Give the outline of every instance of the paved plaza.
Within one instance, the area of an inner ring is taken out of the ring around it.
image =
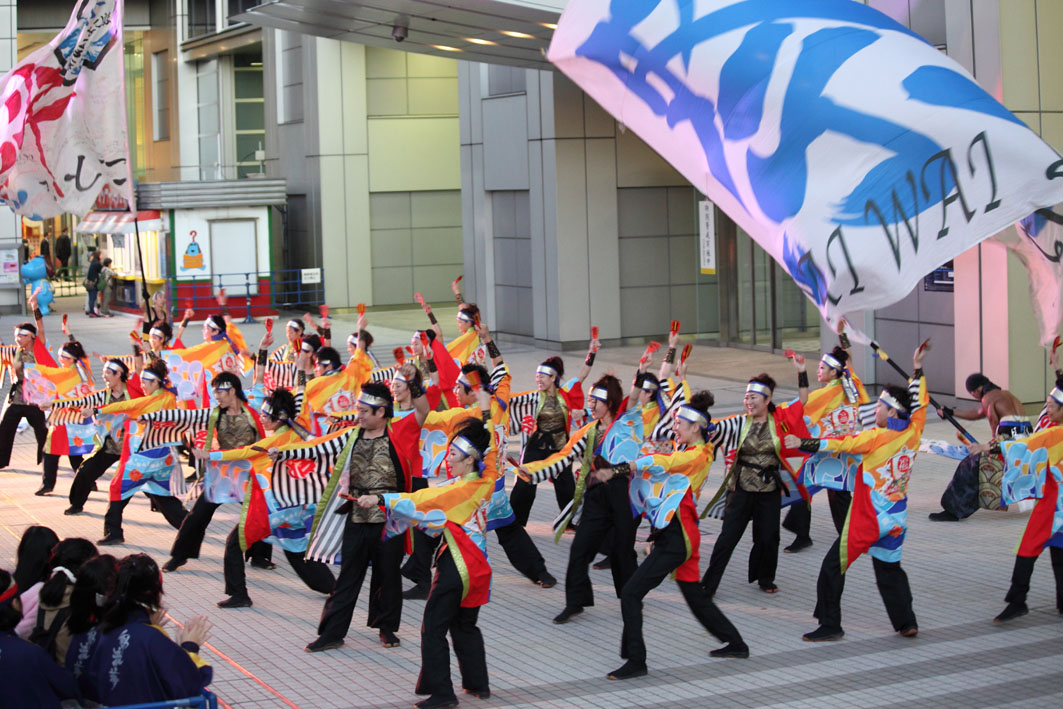
[[[822,558],[835,537],[824,495],[813,502],[813,547],[797,555],[780,554],[776,596],[745,583],[749,533],[735,553],[715,600],[751,646],[749,660],[711,660],[707,652],[721,645],[696,623],[671,580],[649,594],[644,605],[650,676],[623,682],[608,681],[604,675],[619,666],[620,612],[608,571],[591,571],[597,604],[563,627],[550,622],[564,605],[563,580],[571,534],[554,544],[549,526],[557,510],[551,486],[542,485],[528,529],[560,585],[543,591],[512,569],[493,534],[488,539],[494,574],[491,602],[481,609],[479,624],[485,638],[492,693],[490,700],[461,699],[468,707],[840,707],[1063,706],[1063,618],[1056,612],[1053,577],[1046,553],[1034,569],[1029,615],[1000,628],[990,620],[1003,609],[1016,546],[1029,513],[980,511],[963,523],[928,522],[956,462],[930,454],[920,454],[909,487],[909,528],[902,560],[911,582],[920,633],[908,640],[893,633],[874,582],[870,558],[860,558],[848,573],[843,605],[844,640],[814,645],[802,642],[801,634],[814,629],[815,581]],[[312,655],[302,649],[313,638],[324,597],[306,589],[277,552],[273,572],[247,568],[253,608],[221,611],[214,604],[224,598],[221,560],[225,538],[236,522],[239,508],[226,504],[214,516],[200,558],[164,577],[166,606],[175,621],[206,613],[215,626],[203,656],[214,666],[213,690],[228,707],[327,707],[412,706],[419,663],[419,627],[424,601],[405,601],[400,648],[382,649],[375,631],[364,626],[368,581],[343,649]],[[34,497],[41,475],[33,461],[32,432],[18,435],[11,468],[0,472],[0,564],[12,569],[21,530],[34,523],[50,526],[62,537],[102,538],[106,477],[81,516],[63,516],[71,472],[62,466],[55,495]],[[710,387],[716,395],[716,417],[738,411],[746,377],[769,370],[792,392],[796,378],[785,359],[753,351],[696,348],[689,378],[693,387]],[[144,551],[163,564],[176,532],[138,495],[125,511],[125,545],[107,550],[118,555]],[[73,299],[59,304],[88,350],[104,354],[127,353],[132,319],[88,320]],[[376,353],[383,361],[425,321],[420,311],[370,313]],[[515,378],[514,392],[532,387],[534,367],[547,352],[501,339],[501,348]],[[599,354],[591,379],[610,370],[628,382],[642,347],[608,347]],[[721,522],[707,519],[702,525],[702,572]],[[952,429],[932,415],[925,438],[954,440]],[[353,326],[353,314],[333,322],[334,339],[340,344]],[[715,463],[704,489],[709,496],[722,481],[722,463]],[[61,339],[59,317],[48,317],[45,324],[53,345]],[[252,349],[263,331],[258,324],[242,326]],[[453,310],[440,309],[439,316],[448,334],[453,334]],[[583,353],[564,354],[567,370],[577,371]],[[934,378],[934,358],[949,355],[936,350],[927,357],[927,377]],[[15,316],[4,316],[0,329],[8,340]],[[983,421],[970,429],[981,441],[989,436]],[[187,345],[199,341],[195,325],[184,338]],[[784,530],[783,547],[793,536]]]

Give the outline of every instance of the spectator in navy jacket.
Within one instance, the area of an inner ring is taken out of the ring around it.
[[[70,614],[66,624],[70,639],[64,666],[72,673],[83,699],[98,701],[95,687],[87,671],[89,661],[96,647],[99,636],[98,624],[102,618],[105,599],[114,582],[117,566],[117,559],[109,554],[95,556],[82,564],[76,572],[77,579],[74,585],[69,604]]]
[[[65,699],[78,699],[77,687],[71,675],[57,665],[42,648],[19,638],[15,633],[15,628],[23,616],[17,585],[11,574],[5,570],[0,570],[0,708],[12,708],[31,707],[46,709],[58,708]]]
[[[165,701],[196,696],[212,680],[212,668],[199,658],[198,650],[208,637],[210,624],[205,617],[198,616],[187,621],[173,642],[161,627],[165,614],[161,604],[163,590],[160,569],[152,558],[144,554],[135,554],[120,560],[114,584],[104,603],[106,609],[99,627],[98,643],[88,662],[87,671],[95,687],[99,702],[105,705],[117,705]]]

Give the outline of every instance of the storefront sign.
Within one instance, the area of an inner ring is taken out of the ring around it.
[[[98,195],[95,202],[94,210],[99,211],[129,211],[130,207],[128,202],[123,196],[113,189],[110,183],[106,183]]]
[[[301,282],[304,284],[314,284],[321,283],[321,268],[312,268],[310,269],[301,269]]]
[[[5,285],[19,285],[19,270],[18,249],[0,249],[0,286]]]
[[[714,205],[711,201],[702,199],[699,203],[699,233],[700,267],[702,274],[716,274],[715,228]]]

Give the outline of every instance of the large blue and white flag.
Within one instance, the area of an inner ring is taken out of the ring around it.
[[[963,68],[903,25],[859,2],[841,0],[572,0],[563,12],[547,58],[622,123],[638,135],[721,208],[785,268],[830,322],[847,312],[882,307],[902,298],[928,273],[970,247],[1040,209],[1063,201],[1063,163],[1057,153],[978,85]]]

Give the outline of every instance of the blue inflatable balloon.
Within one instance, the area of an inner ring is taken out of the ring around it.
[[[31,292],[39,290],[37,297],[39,307],[43,315],[48,315],[50,311],[50,305],[54,300],[54,293],[51,285],[47,278],[47,268],[43,257],[36,256],[25,263],[22,267],[21,273],[23,281],[31,286]]]

